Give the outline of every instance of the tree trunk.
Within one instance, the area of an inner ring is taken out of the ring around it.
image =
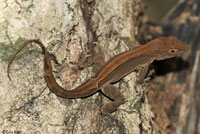
[[[0,0],[0,20],[1,28],[0,40],[1,44],[0,49],[0,68],[1,72],[0,87],[0,133],[4,132],[23,133],[70,133],[74,133],[78,134],[85,133],[107,133],[127,133],[134,134],[143,133],[148,134],[152,133],[151,118],[151,113],[150,108],[144,95],[144,88],[140,85],[135,85],[136,72],[132,73],[126,77],[119,83],[114,85],[126,96],[126,103],[120,107],[123,111],[119,109],[112,114],[114,118],[103,116],[100,112],[100,106],[111,101],[99,93],[84,99],[63,99],[58,97],[50,91],[47,87],[43,77],[43,58],[41,54],[41,50],[34,44],[30,45],[27,49],[21,52],[13,63],[10,69],[10,73],[12,81],[7,80],[6,67],[11,55],[13,55],[17,48],[23,44],[24,40],[33,39],[40,39],[50,53],[52,53],[57,59],[58,63],[53,65],[57,82],[63,87],[68,90],[73,89],[94,75],[91,66],[82,70],[78,70],[76,66],[69,63],[72,62],[77,62],[89,55],[95,55],[96,51],[96,47],[104,53],[105,57],[105,62],[113,56],[129,49],[124,38],[128,39],[132,42],[136,42],[134,37],[137,33],[137,17],[140,10],[140,0],[104,0],[100,1],[88,0],[71,1],[57,0],[40,1],[32,0],[28,1],[12,0]],[[131,44],[133,48],[137,44]]]
[[[154,126],[156,133],[160,133],[164,134],[168,133],[173,134],[200,134],[200,127],[199,123],[200,119],[200,102],[199,104],[200,96],[199,98],[200,90],[200,78],[199,80],[200,72],[200,31],[200,0],[179,0],[178,2],[168,13],[160,22],[154,23],[150,22],[142,24],[145,27],[140,28],[140,34],[144,34],[139,36],[142,41],[151,39],[162,36],[175,36],[179,39],[188,44],[189,44],[190,48],[185,54],[178,58],[175,58],[157,63],[159,75],[159,77],[155,77],[150,83],[149,89],[147,87],[148,95],[148,99],[151,104],[152,110],[154,114]],[[166,4],[169,2],[165,0]]]

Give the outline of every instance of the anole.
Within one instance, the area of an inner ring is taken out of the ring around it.
[[[125,103],[125,98],[123,94],[111,84],[117,82],[131,72],[136,70],[140,70],[141,76],[138,81],[143,80],[148,70],[148,66],[155,60],[162,60],[177,56],[183,53],[188,50],[189,46],[179,40],[175,37],[171,36],[168,37],[163,37],[157,38],[143,45],[122,53],[110,59],[106,65],[93,77],[78,87],[73,90],[67,90],[58,85],[53,74],[53,72],[50,57],[44,45],[38,40],[32,40],[26,41],[24,45],[20,48],[18,50],[12,57],[8,65],[7,70],[8,76],[10,80],[9,72],[9,68],[16,55],[27,45],[31,43],[35,43],[39,45],[42,49],[42,53],[44,56],[44,78],[46,83],[50,90],[58,96],[63,98],[72,99],[83,98],[91,95],[95,93],[100,90],[108,97],[113,101],[103,106],[101,109],[102,114],[106,115],[110,115],[114,111],[121,105]]]

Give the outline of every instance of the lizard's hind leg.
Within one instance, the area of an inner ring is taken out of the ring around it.
[[[118,90],[120,89],[115,89],[117,88],[112,85],[110,84],[108,85],[104,87],[103,87],[101,91],[108,97],[113,100],[113,101],[105,105],[101,108],[101,112],[104,116],[105,115],[112,117],[111,114],[114,111],[121,105],[125,103],[125,98],[123,94]]]

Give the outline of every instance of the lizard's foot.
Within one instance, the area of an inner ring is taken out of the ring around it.
[[[111,113],[104,109],[104,106],[102,106],[100,110],[103,115],[106,116],[110,117],[112,120],[114,117]]]

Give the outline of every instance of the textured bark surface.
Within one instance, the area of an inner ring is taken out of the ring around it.
[[[199,104],[200,96],[199,98],[200,90],[200,60],[199,62],[200,54],[200,1],[198,0],[179,0],[179,1],[160,22],[155,23],[149,22],[144,23],[142,28],[139,28],[142,35],[140,35],[140,39],[148,41],[147,40],[162,36],[175,36],[184,42],[190,45],[190,50],[180,57],[157,63],[158,71],[159,76],[155,78],[147,89],[148,93],[148,98],[150,103],[152,107],[152,111],[154,114],[153,121],[154,119],[153,125],[155,129],[156,133],[167,134],[200,134],[200,127],[199,123],[200,119],[200,102]]]
[[[102,105],[110,101],[106,98],[98,93],[90,97],[84,99],[66,100],[59,98],[50,92],[45,83],[43,77],[43,65],[41,51],[35,44],[29,46],[17,56],[11,67],[10,74],[13,81],[9,81],[6,75],[6,69],[7,63],[10,57],[23,42],[28,39],[40,39],[47,48],[49,52],[55,55],[60,64],[54,64],[55,75],[58,83],[67,89],[72,89],[84,82],[92,76],[92,68],[90,67],[83,70],[78,70],[76,66],[71,65],[69,62],[77,62],[82,58],[86,56],[95,54],[95,46],[99,47],[105,54],[105,62],[111,57],[121,52],[128,50],[127,44],[123,39],[128,37],[132,42],[136,42],[134,36],[137,35],[137,16],[140,9],[140,0],[104,0],[100,1],[88,0],[77,1],[71,0],[48,0],[44,1],[36,0],[25,1],[15,0],[0,0],[0,69],[1,73],[0,84],[0,133],[6,132],[21,133],[39,133],[43,134],[50,133],[65,134],[75,133],[79,134],[86,133],[107,133],[120,133],[133,134],[142,133],[149,134],[153,132],[151,124],[151,112],[147,100],[144,96],[144,88],[140,85],[135,85],[136,73],[132,73],[126,77],[119,83],[115,85],[126,97],[126,103],[119,108],[129,111],[136,111],[131,113],[119,110],[113,113],[114,119],[101,115],[99,110]],[[133,47],[137,44],[132,44]]]

